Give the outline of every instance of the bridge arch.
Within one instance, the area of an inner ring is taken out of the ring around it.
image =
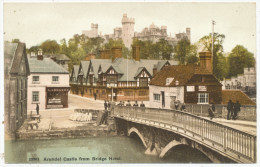
[[[172,148],[178,145],[185,145],[187,144],[182,144],[181,142],[174,140],[173,140],[165,146],[161,152],[159,156],[161,158],[163,158],[168,151]]]
[[[131,128],[130,128],[128,132],[128,136],[129,136],[133,133],[136,133],[138,135],[142,142],[146,149],[147,147],[147,145],[142,134],[139,132],[139,130],[134,127],[133,127]]]

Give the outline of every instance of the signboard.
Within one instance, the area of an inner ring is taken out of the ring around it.
[[[59,105],[47,105],[47,109],[52,109],[59,108],[63,108],[63,105],[61,104]]]
[[[52,87],[48,87],[46,88],[47,92],[67,92],[71,89],[69,88],[62,88],[58,87],[60,88]]]
[[[199,86],[199,91],[207,91],[207,87],[205,86]]]
[[[57,99],[53,98],[54,99],[48,99],[48,104],[60,104],[61,103],[61,99]]]
[[[194,92],[195,90],[195,86],[187,86],[187,92]]]

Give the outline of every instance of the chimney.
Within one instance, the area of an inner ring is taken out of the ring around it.
[[[199,53],[200,63],[200,68],[205,69],[211,73],[212,73],[212,63],[211,52],[201,52]]]
[[[94,54],[89,54],[85,57],[85,61],[90,61],[91,59],[95,59],[96,57],[96,55]]]
[[[43,58],[42,49],[39,49],[38,52],[37,56],[37,60],[43,60]]]
[[[154,77],[157,72],[157,68],[156,64],[154,64],[153,71],[153,75]]]
[[[122,48],[120,47],[112,47],[111,51],[112,57],[112,61],[113,61],[117,58],[122,58]]]
[[[140,46],[136,45],[134,46],[133,44],[132,49],[133,55],[133,59],[136,61],[140,61]]]
[[[100,58],[103,59],[110,59],[110,51],[108,50],[100,50]]]

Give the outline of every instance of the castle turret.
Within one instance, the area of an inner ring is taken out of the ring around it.
[[[189,41],[190,39],[190,28],[186,28],[186,32],[188,39]]]
[[[123,14],[122,23],[122,39],[126,47],[129,48],[131,47],[132,42],[134,35],[134,29],[135,19],[133,18],[129,18],[128,19],[127,14]]]

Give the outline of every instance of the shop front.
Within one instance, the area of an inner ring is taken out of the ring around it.
[[[68,93],[70,89],[69,87],[46,87],[46,109],[64,108],[68,108]]]

